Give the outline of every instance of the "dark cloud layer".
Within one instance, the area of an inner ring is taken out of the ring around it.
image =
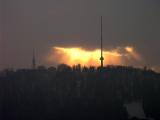
[[[129,45],[134,47],[142,56],[146,61],[145,65],[156,66],[160,66],[159,48],[160,40],[160,0],[1,0],[0,15],[0,68],[13,67],[30,67],[31,65],[32,51],[35,47],[37,55],[38,64],[47,64],[44,59],[47,54],[52,46],[80,46],[86,48],[91,49],[99,47],[99,20],[99,16],[103,15],[104,41],[105,49],[115,48],[119,46],[124,46]]]

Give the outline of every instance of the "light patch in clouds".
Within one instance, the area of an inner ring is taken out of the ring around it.
[[[99,66],[100,64],[100,49],[91,50],[87,50],[80,47],[70,47],[72,48],[66,47],[53,47],[50,54],[47,58],[48,63],[53,63],[53,62],[57,64],[61,64],[62,63],[70,65],[80,64],[84,66]],[[118,47],[114,49],[110,50],[104,50],[103,54],[104,58],[104,65],[127,65],[130,64],[125,61],[127,61],[130,59],[131,59],[138,62],[142,60],[139,54],[135,51],[133,47],[125,46],[127,47]]]
[[[140,55],[135,51],[133,47],[128,46],[126,47],[125,48],[125,49],[132,57],[138,61],[141,61],[142,59]]]

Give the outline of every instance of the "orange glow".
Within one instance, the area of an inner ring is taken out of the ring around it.
[[[91,50],[87,50],[79,47],[66,48],[62,47],[53,47],[50,54],[47,58],[48,63],[52,63],[51,64],[54,62],[56,64],[60,64],[62,63],[67,64],[71,66],[73,65],[80,64],[83,66],[99,66],[100,64],[100,49]],[[139,54],[135,51],[133,47],[128,47],[128,46],[126,47],[117,47],[116,49],[108,50],[104,50],[103,54],[104,58],[104,65],[127,65],[131,64],[129,62],[131,59],[135,61],[141,61],[141,58]]]
[[[80,64],[83,66],[99,66],[100,64],[100,49],[90,50],[86,50],[82,48],[78,47],[69,48],[59,47],[53,47],[51,53],[47,58],[48,62],[51,63],[61,64],[62,63],[67,64],[71,66],[73,65]],[[138,61],[142,60],[141,59],[140,55],[135,51],[133,47],[128,47],[129,46],[125,47],[117,47],[116,49],[108,50],[109,51],[104,50],[103,54],[104,58],[104,65],[125,65],[130,64],[126,62],[129,61],[132,59]]]
[[[130,47],[128,46],[124,48],[127,50],[125,51],[129,52],[133,52],[133,47]]]
[[[137,60],[141,60],[141,58],[139,54],[135,51],[133,47],[128,46],[126,47],[125,48],[125,49],[133,58]]]
[[[57,47],[53,47],[54,52],[53,55],[52,55],[48,58],[51,62],[52,59],[52,61],[56,59],[57,62],[59,63],[63,63],[73,66],[71,65],[80,64],[84,66],[99,66],[100,64],[100,59],[99,61],[100,55],[100,49],[96,49],[92,51],[87,50],[80,48],[69,48]],[[120,54],[117,50],[113,50],[111,51],[105,51],[103,52],[104,56],[104,63],[105,65],[109,64],[118,65],[122,64],[122,57],[126,55]]]

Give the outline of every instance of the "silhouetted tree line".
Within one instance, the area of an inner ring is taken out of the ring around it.
[[[53,67],[45,68],[44,66],[40,66],[36,69],[5,70],[0,73],[0,120],[43,120],[72,119],[76,120],[78,119],[83,120],[81,119],[116,120],[123,120],[128,119],[128,115],[124,106],[124,103],[130,102],[135,100],[139,100],[143,101],[143,106],[145,113],[147,117],[151,117],[156,119],[160,119],[160,74],[155,72],[151,70],[134,68],[133,67],[117,66],[108,66],[103,68],[91,66],[92,67],[81,67],[81,65],[76,65],[72,67],[68,66],[64,64],[60,64],[57,68]]]

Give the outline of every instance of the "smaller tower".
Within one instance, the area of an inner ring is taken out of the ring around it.
[[[36,62],[35,53],[35,49],[33,49],[33,53],[32,64],[32,69],[36,69]]]

